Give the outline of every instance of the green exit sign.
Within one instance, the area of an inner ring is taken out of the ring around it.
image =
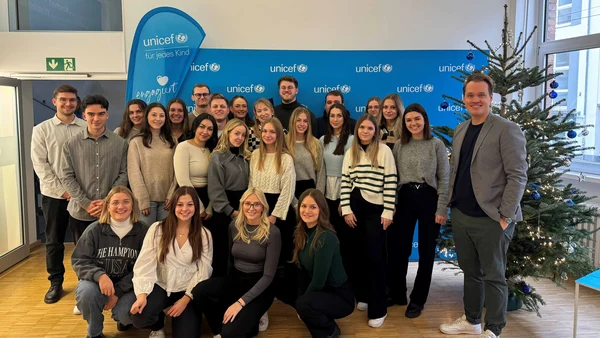
[[[72,72],[76,71],[76,65],[75,58],[71,57],[46,57],[46,71]]]

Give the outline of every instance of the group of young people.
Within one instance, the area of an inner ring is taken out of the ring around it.
[[[275,107],[265,98],[253,103],[254,120],[249,115],[249,103],[240,95],[229,101],[221,94],[211,94],[208,85],[197,84],[191,93],[197,109],[188,114],[183,100],[175,98],[166,105],[135,100],[129,101],[116,134],[106,129],[109,102],[100,95],[85,96],[79,107],[87,121],[74,117],[77,89],[63,84],[55,90],[53,101],[58,111],[53,118],[33,128],[32,159],[40,182],[47,233],[47,265],[51,286],[44,299],[48,304],[58,301],[62,292],[64,237],[69,223],[77,243],[71,261],[78,278],[76,309],[88,322],[88,337],[102,337],[103,310],[111,310],[119,331],[133,326],[151,329],[150,337],[164,337],[165,315],[172,317],[173,337],[199,337],[201,318],[204,314],[215,337],[251,337],[268,327],[268,309],[276,298],[294,307],[313,337],[338,337],[341,331],[334,320],[350,315],[354,310],[367,311],[369,327],[380,327],[386,319],[388,305],[407,305],[405,315],[411,319],[420,316],[428,297],[440,226],[447,221],[449,205],[465,229],[456,236],[458,260],[465,273],[465,289],[482,291],[469,301],[465,290],[465,316],[440,327],[447,334],[481,333],[481,308],[476,302],[483,297],[484,284],[493,286],[500,294],[485,289],[487,313],[485,337],[498,337],[505,322],[506,305],[499,300],[507,285],[497,274],[506,263],[506,250],[520,211],[517,197],[522,179],[524,139],[517,126],[488,112],[494,84],[488,76],[481,74],[468,78],[463,89],[465,103],[472,116],[465,135],[456,132],[454,142],[461,142],[450,166],[445,145],[432,136],[428,115],[420,104],[405,106],[397,94],[368,99],[365,113],[355,122],[344,107],[342,93],[334,90],[326,95],[324,114],[319,118],[297,102],[298,82],[288,75],[278,81],[282,103]],[[407,297],[406,275],[416,221],[419,225],[419,266],[412,293]],[[479,179],[491,172],[511,191],[509,196],[496,183],[493,197],[481,189]],[[473,236],[471,231],[482,231],[493,224],[501,231],[495,239]],[[475,172],[478,153],[486,172]],[[481,243],[498,250],[483,254]],[[499,159],[479,149],[489,147]]]

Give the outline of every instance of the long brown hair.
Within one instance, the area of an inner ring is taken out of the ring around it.
[[[414,103],[409,105],[406,109],[404,114],[402,118],[402,131],[400,141],[401,139],[401,144],[408,144],[412,137],[412,133],[408,129],[405,119],[406,114],[411,112],[415,112],[420,114],[423,118],[424,127],[423,130],[423,140],[429,140],[433,138],[431,131],[429,119],[424,107],[417,103]]]
[[[400,138],[401,130],[401,122],[403,117],[404,111],[404,105],[403,101],[397,93],[393,93],[386,96],[382,99],[380,104],[378,116],[378,120],[379,128],[385,127],[390,133],[393,133],[393,136],[398,139]],[[397,115],[395,119],[391,128],[388,128],[383,112],[384,106],[386,100],[391,100],[393,101],[397,111]]]
[[[173,148],[176,144],[171,132],[171,123],[166,109],[160,102],[154,102],[149,104],[146,109],[144,122],[142,126],[140,134],[139,134],[134,137],[141,137],[143,145],[148,148],[151,148],[150,144],[151,145],[153,138],[152,132],[148,120],[148,116],[153,108],[158,108],[162,110],[165,116],[165,121],[159,132],[159,138],[165,142],[169,144],[169,148]]]
[[[335,231],[329,221],[330,213],[328,205],[322,192],[316,189],[312,188],[303,192],[298,200],[297,217],[298,221],[296,229],[294,233],[294,246],[292,262],[293,263],[299,264],[299,252],[304,250],[308,237],[308,228],[305,222],[302,220],[300,212],[300,207],[305,198],[309,196],[313,198],[319,209],[319,215],[317,220],[316,231],[310,247],[310,255],[314,254],[315,247],[318,245],[323,245],[319,241],[320,236],[326,231],[330,231],[335,234]]]
[[[321,162],[323,155],[323,150],[318,139],[315,138],[312,133],[312,129],[310,120],[311,118],[309,110],[304,107],[299,107],[294,109],[290,118],[289,125],[289,131],[286,139],[288,150],[294,159],[296,155],[295,150],[295,146],[297,141],[296,136],[296,121],[301,114],[305,115],[308,121],[307,128],[304,133],[305,141],[304,139],[303,145],[309,152],[313,161],[313,167],[316,173],[320,170]]]
[[[183,186],[176,190],[171,199],[172,205],[166,218],[160,222],[159,226],[162,232],[159,244],[159,255],[158,262],[164,263],[171,246],[175,253],[176,237],[176,231],[178,223],[178,219],[175,213],[176,205],[181,197],[187,195],[191,196],[195,208],[190,225],[188,237],[192,251],[192,263],[200,259],[203,249],[203,241],[206,234],[206,230],[202,223],[200,215],[200,204],[198,195],[193,187]]]
[[[282,125],[279,119],[275,117],[273,117],[265,122],[264,125],[270,124],[272,125],[276,132],[276,139],[275,143],[276,155],[275,161],[276,173],[280,175],[281,171],[282,155],[285,154],[291,155],[287,146],[285,139]],[[267,147],[261,136],[261,140],[259,150],[258,170],[264,170],[264,164],[267,152]]]
[[[172,98],[167,104],[166,110],[167,116],[168,117],[170,122],[170,118],[169,115],[171,107],[174,103],[178,103],[182,106],[183,110],[183,114],[182,131],[183,135],[187,138],[190,132],[190,128],[189,115],[187,112],[186,105],[185,101],[179,98]]]
[[[119,126],[119,129],[117,134],[123,138],[127,138],[132,129],[134,125],[129,116],[129,107],[132,105],[138,105],[141,110],[145,113],[147,106],[146,102],[140,99],[133,99],[128,102],[125,108],[123,115],[122,120]],[[146,118],[144,115],[144,119]]]
[[[345,155],[345,150],[344,150],[350,135],[350,129],[349,120],[350,116],[349,113],[343,104],[337,103],[331,106],[327,114],[328,119],[326,123],[326,132],[324,136],[323,143],[325,146],[330,143],[333,135],[334,131],[329,120],[332,109],[339,109],[341,112],[344,120],[338,140],[336,147],[333,153],[335,155]]]
[[[355,130],[354,134],[354,138],[351,146],[352,154],[351,168],[353,168],[359,164],[360,160],[361,143],[360,139],[358,135],[361,124],[366,120],[370,121],[375,126],[375,132],[373,138],[369,144],[366,149],[366,157],[370,160],[372,168],[377,168],[379,164],[377,159],[378,155],[379,148],[380,130],[376,120],[371,114],[365,113],[358,119]]]

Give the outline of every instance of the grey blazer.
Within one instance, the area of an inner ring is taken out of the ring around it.
[[[502,215],[517,221],[522,221],[522,215],[520,203],[526,186],[528,165],[526,159],[526,141],[523,133],[518,125],[490,112],[481,130],[474,147],[470,170],[472,183],[475,197],[482,210],[492,219],[499,222]],[[451,196],[450,205],[454,198],[453,194],[461,149],[466,132],[471,120],[460,123],[455,130],[453,141],[453,152],[451,158],[451,168],[449,186],[449,192]]]

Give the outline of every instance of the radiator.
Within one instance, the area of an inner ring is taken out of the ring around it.
[[[596,268],[600,268],[600,231],[595,231],[592,235],[590,239],[584,240],[581,244],[589,248],[590,252],[589,254],[591,259],[593,260],[593,263]],[[579,229],[584,229],[590,231],[600,228],[600,217],[596,217],[592,223],[587,223],[579,224]],[[594,203],[585,203],[585,205],[592,207],[600,208],[600,204]]]

